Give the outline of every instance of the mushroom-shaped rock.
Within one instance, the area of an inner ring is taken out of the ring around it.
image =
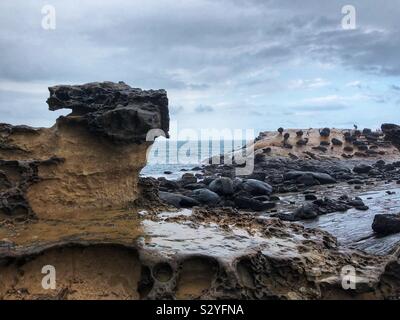
[[[50,96],[47,101],[50,111],[64,108],[71,109],[73,113],[58,118],[55,125],[50,128],[32,128],[25,126],[0,125],[0,134],[3,145],[0,149],[0,171],[5,177],[0,195],[0,212],[5,212],[9,215],[19,215],[53,218],[72,211],[81,210],[128,207],[139,198],[141,190],[139,183],[139,173],[146,164],[146,151],[153,141],[147,141],[148,135],[152,138],[161,134],[168,136],[169,119],[167,93],[163,90],[144,90],[132,88],[125,83],[98,82],[81,85],[62,85],[49,88]]]
[[[132,88],[123,82],[116,83],[110,82],[96,82],[82,85],[60,85],[49,88],[50,96],[47,101],[50,110],[56,110],[65,108],[73,110],[71,115],[80,117],[82,121],[85,121],[88,128],[93,133],[102,135],[117,142],[144,142],[150,130],[162,130],[165,136],[168,136],[169,124],[168,101],[167,95],[165,90],[143,90],[136,88]]]
[[[284,136],[284,140],[288,140],[290,136],[290,134],[289,133],[285,133]]]
[[[332,138],[331,141],[332,145],[337,146],[342,146],[343,144],[344,143],[340,140],[336,138]]]
[[[322,128],[324,129],[320,130],[320,136],[323,137],[329,137],[330,135],[331,130],[328,128]]]

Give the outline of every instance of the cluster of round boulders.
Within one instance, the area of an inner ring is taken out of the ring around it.
[[[374,163],[358,163],[351,168],[340,160],[316,160],[293,158],[279,158],[263,156],[254,164],[254,172],[239,178],[235,176],[235,164],[227,165],[206,165],[194,173],[185,171],[180,179],[174,181],[159,177],[159,196],[165,202],[178,208],[198,206],[213,207],[232,207],[237,209],[258,212],[268,212],[284,220],[292,220],[311,219],[327,213],[345,211],[352,208],[359,210],[369,210],[361,198],[350,198],[344,195],[336,199],[325,197],[320,198],[311,188],[317,188],[321,185],[325,185],[328,189],[338,182],[346,182],[351,188],[358,189],[365,188],[375,181],[400,181],[400,161],[391,163],[379,160]],[[278,209],[285,203],[279,201],[280,194],[304,192],[304,200],[289,214],[284,214]]]
[[[385,139],[384,133],[380,132],[374,132],[368,128],[364,128],[362,131],[358,130],[344,132],[343,136],[344,136],[345,145],[343,148],[344,153],[341,156],[348,159],[354,156],[361,157],[375,157],[378,155],[384,155],[385,151],[379,149],[382,147],[384,148],[390,146]],[[337,146],[343,145],[338,143]]]
[[[344,212],[352,208],[364,211],[369,209],[361,199],[357,197],[355,198],[350,198],[346,195],[341,196],[337,199],[333,199],[326,197],[319,199],[314,195],[310,194],[306,194],[305,199],[307,202],[303,204],[291,213],[281,213],[277,216],[283,220],[293,221],[314,219],[322,215],[335,212]]]
[[[269,197],[273,191],[273,187],[269,184],[260,180],[248,178],[244,179],[221,176],[208,176],[197,182],[197,177],[190,173],[185,173],[178,181],[170,181],[164,178],[159,178],[159,195],[162,200],[167,203],[178,208],[198,206],[208,206],[212,207],[221,206],[227,206],[256,211],[272,209],[276,204],[271,202]],[[265,177],[265,174],[258,177],[261,178]]]
[[[278,202],[281,194],[289,193],[306,192],[315,187],[326,185],[323,189],[332,188],[335,183],[347,183],[346,188],[358,190],[365,189],[379,181],[400,183],[400,161],[388,163],[383,160],[361,159],[351,166],[349,161],[345,162],[337,158],[320,158],[308,150],[303,151],[310,158],[303,158],[289,152],[289,157],[274,157],[268,156],[272,149],[268,146],[260,150],[256,150],[254,158],[254,167],[251,173],[238,177],[236,175],[238,167],[244,167],[234,161],[230,164],[209,164],[194,168],[188,172],[183,172],[181,178],[177,180],[169,180],[164,177],[158,179],[160,198],[166,202],[179,208],[184,207],[202,206],[215,207],[231,207],[239,209],[255,211],[269,211],[272,215],[277,214],[280,207],[285,202]],[[344,152],[342,157],[349,159],[354,155],[374,151],[379,154],[379,145],[389,142],[384,141],[381,133],[374,132],[369,129],[345,131],[342,140],[335,136],[330,131],[329,139],[326,138],[327,130],[321,129],[324,139],[320,139],[320,145],[312,147],[316,150],[324,151],[328,148],[340,148]],[[304,200],[311,204],[304,203],[289,217],[285,215],[281,218],[294,220],[317,216],[321,214],[355,208],[359,210],[368,210],[360,198],[349,199],[342,197],[338,199],[319,198],[316,194],[304,193]],[[306,145],[309,139],[304,134],[296,133],[297,145]],[[282,128],[281,132],[283,141],[289,137]],[[375,140],[368,137],[379,137]]]
[[[399,137],[400,128],[395,130],[391,129],[390,133],[386,133],[379,131],[373,131],[369,128],[365,128],[362,130],[358,130],[355,125],[355,130],[348,130],[343,133],[343,138],[333,137],[331,129],[327,127],[319,130],[319,133],[322,138],[318,146],[313,146],[312,149],[323,153],[327,153],[328,149],[334,150],[339,147],[343,149],[342,157],[346,159],[350,159],[354,157],[375,157],[386,153],[384,149],[390,145],[389,140],[399,143],[400,139]],[[285,131],[281,126],[277,131],[283,136],[282,147],[288,149],[292,149],[293,145],[289,143],[290,133]],[[296,133],[297,140],[294,144],[298,147],[303,147],[307,145],[310,139],[304,138],[304,134],[303,130],[298,130]],[[305,154],[310,154],[310,158],[315,158],[315,155],[311,155],[309,151]],[[327,140],[330,136],[331,140]]]
[[[364,158],[381,156],[386,154],[385,148],[396,146],[400,147],[400,126],[389,124],[384,124],[381,131],[374,131],[370,128],[366,128],[359,130],[355,124],[354,130],[347,130],[343,132],[343,138],[333,136],[331,129],[327,127],[319,130],[321,138],[320,144],[311,148],[325,154],[329,149],[338,151],[338,147],[342,148],[342,158],[346,159],[350,159],[354,157]],[[283,136],[281,146],[286,149],[292,149],[293,145],[289,141],[290,133],[285,131],[283,127],[276,129],[282,137]],[[305,147],[309,142],[309,138],[304,138],[304,130],[299,130],[295,132],[297,140],[293,144],[298,147]],[[319,158],[316,154],[307,150],[302,152],[310,158],[315,159]],[[260,133],[260,135],[255,141],[262,140],[266,133]],[[288,156],[293,159],[298,156],[291,153]],[[271,149],[264,148],[264,153],[269,153]],[[329,136],[332,139],[328,140]]]
[[[377,131],[375,132],[369,128],[365,128],[362,130],[348,130],[343,133],[343,139],[338,137],[334,137],[330,128],[325,127],[325,128],[318,130],[321,137],[319,145],[310,147],[314,150],[323,153],[327,153],[328,149],[335,150],[340,147],[342,150],[342,157],[346,159],[350,159],[354,157],[375,157],[379,155],[384,155],[385,151],[380,147],[385,147],[389,146],[388,142],[385,139],[385,133]],[[293,145],[289,141],[290,133],[285,131],[283,127],[281,127],[277,130],[283,138],[281,146],[286,149],[292,149]],[[295,146],[302,147],[306,146],[309,142],[309,138],[304,138],[304,131],[299,129],[296,133],[296,137]],[[303,153],[307,154],[313,159],[317,156],[308,150]],[[272,149],[264,148],[264,153],[269,153]],[[298,156],[291,154],[288,155],[293,159]],[[262,140],[263,138],[261,134],[256,140]]]

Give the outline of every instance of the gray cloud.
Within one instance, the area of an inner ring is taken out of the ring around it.
[[[363,71],[384,73],[396,75],[400,74],[400,62],[397,56],[400,49],[398,25],[392,24],[394,18],[399,16],[399,10],[395,0],[389,1],[393,6],[381,6],[377,11],[375,1],[354,1],[359,17],[359,30],[346,31],[339,29],[341,1],[304,1],[300,2],[286,1],[195,1],[185,4],[168,1],[163,4],[151,0],[147,4],[120,0],[108,5],[105,1],[71,1],[63,3],[53,0],[59,17],[56,31],[45,31],[40,28],[40,7],[45,2],[28,3],[17,0],[10,3],[2,2],[0,40],[2,49],[1,77],[17,80],[70,79],[82,81],[100,77],[127,79],[148,86],[157,84],[164,87],[195,89],[254,70],[261,65],[279,64],[310,55],[323,61],[338,62]],[[173,72],[178,69],[192,73],[187,78]],[[21,19],[15,20],[14,14]]]
[[[343,111],[349,108],[348,107],[348,106],[337,104],[330,104],[328,105],[321,105],[309,106],[311,105],[303,106],[298,106],[295,108],[297,112],[298,111],[304,111],[323,112],[332,112]]]
[[[45,119],[52,118],[46,110],[44,102],[47,95],[46,87],[58,83],[76,83],[107,80],[116,81],[122,80],[134,86],[145,88],[166,88],[170,93],[172,105],[180,106],[187,102],[178,100],[183,97],[192,102],[192,109],[200,113],[212,112],[213,100],[237,106],[250,95],[272,94],[284,89],[277,78],[288,66],[297,67],[299,71],[306,64],[328,64],[340,66],[347,70],[381,77],[400,76],[400,28],[398,22],[400,7],[397,0],[388,0],[378,5],[374,0],[352,0],[357,12],[358,30],[346,31],[340,28],[341,8],[348,1],[314,0],[300,1],[280,0],[195,0],[180,2],[173,0],[160,1],[94,0],[81,1],[75,0],[66,1],[44,0],[34,1],[14,0],[0,2],[0,81],[15,83],[22,82],[27,83],[25,92],[10,94],[0,89],[0,108],[13,122],[24,118],[23,105],[32,105],[36,118]],[[53,31],[45,31],[40,26],[42,16],[39,9],[45,4],[54,4],[57,12],[57,28]],[[43,91],[33,97],[30,93],[29,82],[43,84]],[[389,100],[380,99],[378,94],[371,92],[371,100],[382,103]],[[183,113],[179,106],[170,112],[176,115]],[[10,111],[9,105],[15,106],[14,111]],[[296,74],[293,79],[304,78]],[[32,123],[39,120],[31,118]]]
[[[169,108],[170,114],[175,115],[179,114],[184,111],[184,107],[182,106],[177,106],[171,105],[173,106],[169,106]]]

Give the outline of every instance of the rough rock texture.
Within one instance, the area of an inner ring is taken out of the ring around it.
[[[89,130],[94,133],[103,135],[117,142],[125,142],[129,143],[136,142],[140,143],[146,140],[146,136],[149,131],[153,129],[161,129],[167,137],[168,136],[169,126],[169,121],[168,102],[167,95],[165,90],[150,90],[146,91],[131,87],[122,82],[117,83],[107,82],[101,83],[90,83],[82,85],[68,86],[66,85],[56,86],[49,88],[50,96],[47,101],[50,110],[56,110],[65,108],[73,110],[71,115],[81,115]]]
[[[162,130],[168,135],[168,100],[165,90],[147,91],[131,88],[122,82],[118,83],[105,82],[73,86],[62,86],[50,87],[49,109],[72,108],[72,113],[65,117],[60,117],[52,128],[32,128],[25,126],[0,125],[0,215],[23,215],[40,217],[56,216],[61,211],[75,211],[99,208],[125,207],[138,198],[138,174],[146,163],[146,150],[152,144],[145,139],[150,129]]]
[[[0,299],[198,299],[326,299],[337,298],[356,299],[396,297],[400,286],[396,254],[379,257],[339,247],[335,238],[325,232],[274,219],[257,219],[253,216],[226,209],[218,210],[196,209],[192,215],[166,214],[162,217],[153,215],[150,220],[141,221],[133,214],[106,213],[90,218],[72,219],[68,227],[49,221],[39,222],[27,230],[22,226],[15,226],[18,234],[0,242]],[[57,288],[53,290],[44,290],[41,285],[42,277],[41,268],[49,264],[56,268],[58,276]],[[343,267],[353,266],[357,272],[354,282],[355,288],[347,291],[342,286]],[[139,240],[144,236],[148,237],[145,242]],[[7,235],[0,229],[0,237]],[[86,233],[80,231],[84,226]],[[34,242],[31,235],[36,235]]]
[[[27,195],[28,190],[35,184],[40,182],[41,178],[39,175],[39,168],[46,168],[59,165],[63,162],[62,158],[53,157],[47,160],[28,160],[22,161],[8,160],[0,160],[0,173],[1,177],[0,196],[0,214],[16,217],[20,216],[25,217],[34,217],[35,215],[28,198]]]
[[[282,156],[287,157],[291,155],[303,159],[344,159],[377,158],[394,159],[399,157],[400,153],[398,149],[400,146],[400,127],[392,124],[384,124],[381,131],[373,131],[369,129],[362,131],[346,129],[313,129],[301,130],[304,132],[302,136],[295,135],[298,129],[287,129],[285,132],[289,135],[290,139],[283,139],[282,134],[268,131],[260,133],[254,142],[255,156],[268,148],[268,156]],[[286,148],[289,143],[293,148]]]
[[[240,179],[233,175],[234,167],[217,166],[200,168],[196,174],[186,173],[177,181],[137,177],[146,160],[146,133],[154,128],[157,133],[168,130],[167,98],[164,91],[144,91],[133,89],[122,83],[94,83],[81,86],[62,86],[50,88],[49,109],[71,108],[72,114],[59,118],[51,129],[38,129],[22,126],[0,125],[0,299],[333,299],[377,299],[398,298],[400,294],[399,255],[396,234],[377,239],[371,229],[373,210],[396,210],[398,186],[385,184],[383,180],[398,181],[400,163],[387,163],[382,159],[370,164],[369,171],[352,172],[354,165],[328,160],[319,162],[311,150],[335,155],[345,151],[339,145],[332,150],[329,141],[337,137],[356,150],[383,151],[390,158],[399,154],[390,143],[382,140],[382,134],[366,130],[362,133],[331,130],[329,136],[321,136],[318,131],[304,131],[302,135],[282,130],[280,135],[267,136],[267,141],[259,141],[254,172]],[[50,264],[56,268],[57,284],[55,289],[44,290],[42,267]],[[383,190],[356,197],[354,185],[363,187],[381,181]],[[343,271],[350,267],[355,269],[354,288],[346,289],[343,285]],[[299,223],[281,221],[280,213],[300,213]],[[279,150],[288,149],[293,144],[290,158],[268,158]],[[161,200],[178,207],[193,207],[177,210],[162,204]],[[296,145],[296,139],[308,139],[305,144]],[[302,202],[304,198],[311,199],[307,206]],[[371,209],[361,213],[352,210],[364,210]]]
[[[372,229],[378,234],[383,236],[395,233],[399,233],[400,231],[400,214],[395,215],[391,214],[379,214],[374,217],[373,225],[372,223]]]

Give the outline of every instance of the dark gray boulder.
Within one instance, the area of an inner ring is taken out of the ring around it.
[[[353,207],[358,210],[362,210],[364,211],[369,209],[369,207],[365,205],[365,203],[360,199],[356,198],[348,201],[347,204]]]
[[[331,132],[332,131],[328,128],[322,128],[324,129],[320,130],[320,136],[323,137],[329,137],[329,136]]]
[[[317,200],[317,196],[313,194],[306,194],[305,196],[305,200],[310,201],[312,201]]]
[[[233,180],[227,177],[219,177],[221,178],[217,178],[210,183],[209,185],[209,189],[214,192],[221,195],[230,195],[234,193],[234,185]]]
[[[276,206],[276,204],[272,202],[266,202],[254,199],[244,195],[240,195],[236,197],[235,196],[234,202],[236,207],[240,209],[249,209],[255,211],[262,211],[270,209]]]
[[[327,184],[336,183],[336,181],[333,177],[326,173],[317,172],[313,172],[312,174],[314,178],[320,182],[322,184]]]
[[[172,205],[178,208],[187,208],[195,206],[198,206],[200,203],[196,200],[190,197],[185,196],[180,194],[173,193],[160,191],[159,194],[160,199],[168,204]]]
[[[377,214],[379,215],[375,215],[374,220],[372,226],[373,231],[376,233],[383,236],[392,234],[400,232],[400,214],[392,215],[394,214]]]
[[[268,183],[253,179],[247,179],[242,183],[241,187],[247,192],[254,196],[263,195],[269,195],[271,194],[273,190],[272,186],[268,184]]]
[[[383,133],[385,134],[385,140],[389,141],[394,144],[397,148],[400,148],[400,126],[395,124],[384,123],[386,124],[382,124],[381,128]]]
[[[369,135],[373,134],[372,133],[372,130],[369,128],[365,128],[362,130],[362,134],[366,136]]]
[[[183,187],[186,189],[191,190],[195,190],[199,189],[206,188],[206,185],[202,183],[189,183],[191,184],[187,184]]]
[[[299,139],[296,143],[297,146],[303,146],[307,145],[308,141],[308,139],[306,138],[304,139]]]
[[[162,177],[158,178],[158,179],[160,187],[162,187],[168,189],[174,190],[179,189],[179,185],[176,181],[170,180],[165,179],[167,178]]]
[[[322,199],[318,199],[314,201],[313,200],[313,204],[318,206],[318,214],[321,215],[334,212],[344,212],[351,208],[351,206],[345,202],[340,200],[336,200],[326,197]]]
[[[193,184],[197,183],[197,178],[191,173],[184,173],[179,181],[179,183],[183,186],[190,185],[188,184]]]
[[[332,138],[331,141],[331,143],[335,146],[342,146],[343,144],[344,143],[340,140],[336,138]]]
[[[284,139],[287,140],[289,139],[290,135],[289,133],[285,133],[284,135]]]
[[[304,183],[306,185],[312,185],[312,180],[316,180],[321,184],[327,184],[336,183],[336,181],[333,177],[326,173],[319,172],[301,171],[291,170],[293,171],[289,171],[284,174],[284,179],[285,181],[290,180],[296,180],[300,183]]]
[[[320,183],[315,179],[311,173],[306,173],[301,175],[296,179],[296,181],[299,185],[300,184],[307,186],[312,186]]]
[[[359,164],[361,165],[358,165],[353,168],[353,172],[360,174],[368,173],[372,168],[372,166],[364,164]]]
[[[208,189],[204,188],[200,189],[197,189],[192,192],[191,197],[196,200],[202,204],[209,205],[216,205],[220,200],[220,199],[219,195],[212,191]]]
[[[295,210],[295,211],[293,214],[293,218],[296,220],[300,220],[305,219],[305,220],[309,219],[313,219],[317,217],[319,212],[319,210],[318,206],[312,203],[307,203]]]

